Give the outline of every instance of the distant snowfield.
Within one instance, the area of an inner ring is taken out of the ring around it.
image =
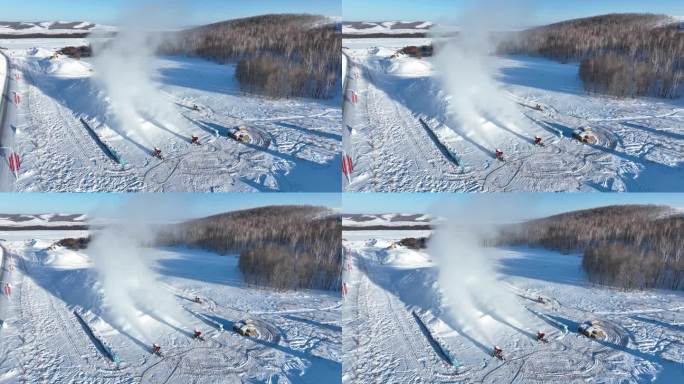
[[[344,188],[350,191],[639,191],[684,191],[684,99],[671,100],[646,98],[624,100],[585,94],[578,78],[576,64],[563,64],[539,58],[519,57],[494,57],[491,64],[502,95],[518,107],[520,125],[511,130],[509,121],[497,121],[497,116],[482,117],[480,127],[460,127],[450,112],[451,96],[443,90],[433,68],[432,58],[420,59],[402,56],[391,58],[401,46],[429,44],[430,39],[347,39],[342,42],[349,60],[344,111],[345,126],[351,128],[348,152],[355,160],[351,183]],[[596,145],[581,144],[571,137],[575,129],[590,126],[599,140]],[[496,147],[504,151],[506,162],[500,162],[493,157]],[[534,136],[541,136],[545,147],[534,146]],[[466,134],[472,131],[481,131],[483,135]],[[351,99],[352,92],[357,94],[357,102]]]
[[[77,60],[62,56],[51,58],[55,49],[86,42],[82,39],[30,39],[30,41],[1,40],[0,46],[7,47],[10,60],[10,101],[17,94],[21,100],[9,106],[4,132],[12,132],[12,145],[22,160],[18,181],[6,175],[0,182],[0,189],[23,191],[245,191],[340,191],[341,110],[338,99],[320,101],[311,99],[271,99],[242,94],[234,77],[234,65],[219,65],[205,60],[166,56],[157,60],[155,76],[159,89],[176,114],[163,121],[141,118],[147,140],[128,136],[119,129],[107,95],[99,88],[89,59]],[[238,142],[227,137],[241,126],[249,136],[249,142]],[[152,156],[154,146],[162,149],[162,161]],[[190,144],[191,135],[198,135],[201,145]],[[92,134],[80,119],[93,128]]]
[[[5,324],[0,330],[0,382],[55,382],[120,383],[133,381],[142,383],[237,382],[322,383],[341,375],[341,304],[338,294],[320,291],[279,292],[247,287],[237,267],[238,258],[182,248],[149,249],[147,254],[163,288],[174,295],[177,308],[186,315],[187,322],[177,326],[142,310],[138,316],[151,340],[142,340],[130,329],[119,325],[118,315],[103,303],[102,289],[87,252],[76,252],[62,248],[46,249],[66,233],[55,231],[34,231],[14,234],[11,240],[0,243],[8,252],[2,255],[4,278],[14,286],[10,296],[0,295],[0,318]],[[90,336],[74,314],[77,309],[121,361],[118,368]],[[251,338],[237,335],[232,329],[232,323],[246,319],[253,319],[260,336]],[[163,357],[152,355],[151,344],[154,340],[162,345]],[[202,330],[206,341],[194,340],[191,336],[194,329]],[[196,295],[202,299],[202,303],[193,302]]]
[[[405,22],[397,21],[386,21],[384,22],[343,22],[342,32],[345,34],[355,35],[372,34],[376,33],[389,34],[425,33],[428,32],[433,25],[433,23],[424,21]]]
[[[112,26],[93,23],[85,21],[81,22],[57,21],[31,22],[6,22],[0,21],[0,34],[11,35],[42,34],[50,35],[59,34],[75,34],[105,32],[114,32],[118,29]]]
[[[481,382],[485,383],[518,382],[587,382],[600,378],[602,382],[646,383],[679,383],[684,374],[684,298],[682,292],[654,290],[627,292],[591,286],[581,270],[581,256],[565,255],[540,249],[514,248],[499,248],[493,256],[502,287],[515,295],[524,317],[515,321],[524,325],[519,329],[486,315],[479,319],[492,341],[503,348],[505,360],[501,361],[490,355],[493,345],[484,345],[472,330],[461,329],[451,314],[450,308],[437,281],[437,270],[429,254],[393,245],[402,237],[426,235],[424,231],[395,233],[391,231],[363,232],[344,232],[345,244],[351,255],[352,267],[346,278],[349,289],[343,317],[343,383],[426,382]],[[590,320],[599,320],[608,334],[607,340],[591,340],[577,333],[577,325]],[[538,330],[544,330],[550,343],[537,342],[534,336]],[[439,347],[431,344],[426,332],[431,335]],[[427,326],[422,330],[416,316]],[[459,311],[458,303],[452,303],[454,311]],[[454,363],[447,363],[444,354]],[[545,303],[536,302],[541,296]]]

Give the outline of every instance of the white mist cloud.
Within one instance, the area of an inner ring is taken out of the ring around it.
[[[158,86],[153,79],[155,74],[155,54],[163,40],[168,34],[160,33],[178,23],[174,22],[180,15],[177,7],[166,7],[162,4],[147,4],[123,12],[118,27],[119,31],[113,39],[102,42],[93,42],[95,55],[93,59],[94,79],[96,83],[103,90],[118,132],[148,147],[153,147],[156,143],[154,138],[159,132],[159,128],[143,125],[143,120],[153,119],[162,123],[170,130],[181,125],[181,121],[170,100],[158,90]]]
[[[508,198],[502,197],[495,200],[491,197],[485,198],[472,197],[460,207],[446,202],[439,203],[433,209],[438,215],[447,218],[434,232],[428,244],[428,252],[438,264],[438,280],[452,317],[456,322],[460,331],[488,348],[497,343],[494,336],[501,327],[510,326],[524,330],[527,316],[516,295],[500,282],[492,249],[483,246],[483,240],[494,233],[496,224],[508,222],[520,217],[518,210],[525,206],[519,197]]]
[[[161,220],[169,207],[154,196],[142,196],[133,198],[121,211],[119,218],[111,225],[96,233],[87,251],[93,262],[103,289],[105,308],[121,328],[129,330],[132,335],[141,339],[149,344],[156,340],[149,322],[145,320],[144,314],[158,319],[174,327],[183,329],[183,324],[190,323],[186,315],[176,301],[174,295],[159,282],[157,274],[151,266],[152,260],[146,247],[154,238],[154,233],[150,228],[149,219]]]
[[[440,30],[435,31],[437,41],[443,41],[443,45],[438,44],[434,64],[437,75],[444,89],[450,94],[449,105],[450,113],[454,119],[459,132],[492,148],[496,147],[496,138],[501,131],[500,125],[519,133],[519,128],[524,122],[515,102],[506,96],[495,78],[495,67],[492,58],[496,45],[496,33],[519,27],[523,22],[530,9],[525,1],[483,0],[468,8],[457,23],[461,29],[458,36],[445,41],[439,38]],[[488,120],[495,124],[485,124]]]

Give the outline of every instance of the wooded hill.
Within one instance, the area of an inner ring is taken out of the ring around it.
[[[500,53],[511,54],[537,55],[564,62],[580,62],[579,75],[587,91],[609,94],[620,97],[631,97],[645,95],[673,98],[681,95],[684,78],[684,35],[675,21],[668,16],[649,14],[610,14],[600,16],[571,20],[531,29],[515,34],[513,38],[502,41],[497,48]]]
[[[243,90],[272,97],[298,97],[331,98],[338,90],[338,78],[341,72],[341,36],[334,23],[322,16],[299,14],[273,14],[226,21],[212,24],[179,32],[162,47],[162,53],[191,55],[209,59],[222,63],[237,63],[236,76]]]
[[[310,288],[333,290],[340,290],[342,268],[341,241],[341,219],[327,208],[308,206],[269,206],[227,213],[186,222],[161,229],[158,239],[161,245],[183,245],[200,248],[223,254],[236,252],[240,254],[239,267],[248,284],[287,289]]]
[[[684,215],[667,206],[645,205],[621,205],[570,212],[524,223],[504,226],[494,241],[494,245],[521,245],[546,248],[563,252],[583,252],[582,267],[586,272],[590,281],[601,284],[640,289],[651,287],[658,287],[672,289],[684,289]]]

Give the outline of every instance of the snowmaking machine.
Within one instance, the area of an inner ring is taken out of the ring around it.
[[[542,341],[540,342],[548,343],[548,339],[547,339],[545,334],[543,331],[539,330],[536,335],[537,341]]]
[[[504,360],[502,348],[498,346],[494,346],[493,353],[492,351],[492,356],[497,358],[503,361]]]

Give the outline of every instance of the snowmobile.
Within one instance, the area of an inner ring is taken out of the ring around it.
[[[152,352],[157,355],[161,357],[162,356],[161,349],[160,345],[158,343],[154,343],[152,347]]]
[[[536,337],[537,337],[537,341],[542,341],[540,342],[548,343],[548,339],[546,337],[544,332],[540,330],[539,332],[538,330]]]
[[[534,109],[539,111],[543,111],[542,106],[540,104],[536,104],[536,107],[535,105]]]
[[[193,135],[191,137],[191,144],[195,144],[200,145],[199,138],[197,136]]]
[[[500,161],[505,161],[504,156],[504,154],[502,150],[496,149],[495,152],[495,158]]]
[[[202,336],[202,332],[196,329],[195,329],[193,334],[193,338],[196,339],[198,339],[202,341],[205,341],[204,337]]]
[[[200,109],[198,105],[194,104],[193,105],[192,109],[195,111],[199,111]]]
[[[536,300],[535,301],[539,303],[544,304],[546,303],[546,301],[542,296],[538,296]]]
[[[162,150],[156,147],[154,149],[153,156],[159,158],[161,160],[162,158],[161,151]]]
[[[534,141],[534,145],[542,146],[543,148],[544,144],[542,141],[542,138],[538,136],[535,136]]]
[[[198,296],[196,296],[193,301],[196,303],[201,304],[202,304],[202,301],[200,297]]]
[[[504,360],[503,353],[502,349],[498,346],[494,346],[493,353],[492,351],[492,356],[497,358],[503,361]]]

